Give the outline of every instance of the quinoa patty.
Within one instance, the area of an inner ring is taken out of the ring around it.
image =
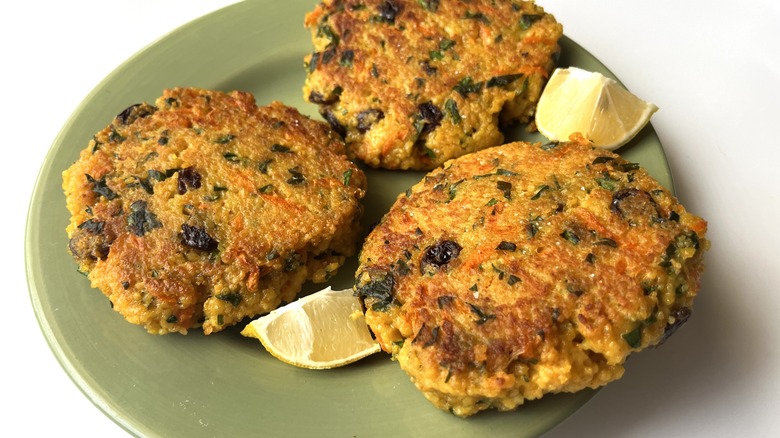
[[[304,59],[308,74],[303,90],[304,98],[320,106],[320,113],[346,140],[348,154],[374,167],[393,169],[432,169],[453,158],[504,142],[498,122],[529,122],[558,52],[562,28],[553,17],[531,1],[523,2],[410,0],[325,0],[306,16],[305,24],[312,32],[314,52]]]
[[[245,319],[272,310],[282,302],[291,301],[306,280],[325,282],[354,251],[366,181],[362,172],[345,157],[343,143],[326,124],[308,118],[278,102],[258,108],[251,93],[239,92],[226,93],[188,88],[166,90],[153,106],[145,103],[131,106],[119,114],[106,128],[97,133],[75,163],[63,173],[63,185],[71,218],[67,231],[70,238],[69,250],[92,283],[110,299],[113,307],[129,321],[157,334],[180,332],[200,326],[207,335]]]
[[[361,253],[355,289],[366,305],[366,319],[384,350],[391,353],[427,398],[437,406],[464,417],[490,407],[505,411],[548,393],[569,392],[601,386],[622,376],[624,360],[632,353],[660,343],[689,318],[703,268],[702,255],[710,243],[705,239],[706,221],[686,211],[673,195],[638,166],[608,151],[593,148],[581,136],[568,143],[543,145],[518,142],[492,148],[450,161],[403,194],[367,238]]]

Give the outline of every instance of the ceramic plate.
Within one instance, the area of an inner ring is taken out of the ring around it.
[[[43,164],[30,205],[26,241],[26,263],[31,299],[41,327],[56,357],[74,382],[99,409],[130,433],[141,436],[311,436],[328,437],[402,436],[406,437],[537,436],[563,420],[592,397],[595,391],[553,395],[528,403],[511,413],[484,412],[465,420],[433,407],[415,388],[405,373],[383,353],[342,368],[324,371],[298,369],[272,358],[256,340],[241,337],[238,328],[207,337],[193,329],[189,335],[153,336],[123,320],[99,291],[92,289],[67,252],[66,226],[69,218],[61,188],[61,173],[74,161],[95,132],[107,125],[117,113],[135,102],[154,100],[164,88],[182,86],[251,91],[261,106],[277,99],[317,118],[316,108],[303,100],[301,89],[305,76],[302,58],[311,49],[308,31],[303,28],[303,16],[316,3],[267,1],[241,2],[184,25],[128,60],[96,87],[73,114],[56,139]],[[396,195],[415,183],[423,174],[416,172],[370,171],[365,223],[372,224],[388,209]],[[668,188],[673,186],[661,143],[649,124],[631,144],[618,151],[628,159],[642,164]],[[563,38],[560,63],[598,71],[614,77],[599,61],[571,40]],[[356,263],[353,259],[330,284],[335,288],[351,286]],[[527,135],[522,127],[508,133],[508,139],[542,139]],[[306,293],[323,286],[308,286]]]

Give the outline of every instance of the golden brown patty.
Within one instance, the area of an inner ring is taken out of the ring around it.
[[[503,142],[498,122],[529,122],[558,51],[562,28],[551,15],[530,1],[515,2],[480,0],[468,1],[404,0],[325,0],[306,16],[305,25],[312,30],[314,53],[305,58],[308,75],[303,91],[306,99],[321,106],[321,115],[346,139],[348,154],[366,162],[369,166],[393,169],[431,169],[453,158]]]
[[[129,322],[142,325],[151,333],[185,332],[201,325],[206,335],[278,306],[281,301],[291,301],[306,280],[325,281],[353,253],[366,181],[363,173],[345,158],[343,144],[326,124],[312,120],[277,102],[258,108],[251,94],[242,92],[223,93],[198,89],[185,88],[168,90],[155,103],[130,106],[94,137],[75,163],[63,173],[63,186],[72,218],[67,230],[70,240],[69,249],[91,281]]]
[[[360,258],[355,291],[365,299],[367,321],[385,351],[391,352],[421,391],[437,406],[464,417],[491,407],[506,411],[546,393],[568,392],[597,387],[620,377],[627,355],[661,342],[689,317],[702,269],[702,254],[709,244],[705,239],[706,221],[686,211],[670,193],[636,165],[604,150],[594,149],[582,138],[570,143],[555,145],[513,143],[485,150],[449,162],[402,195],[366,240]]]

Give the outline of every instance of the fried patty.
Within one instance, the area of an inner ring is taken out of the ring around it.
[[[69,250],[92,283],[110,299],[113,307],[129,321],[142,326],[151,333],[185,332],[199,326],[207,335],[291,301],[306,280],[325,282],[354,251],[366,182],[364,174],[346,158],[343,141],[324,123],[315,121],[278,102],[258,108],[251,93],[239,92],[226,93],[188,88],[167,89],[154,105],[144,103],[128,107],[90,141],[76,162],[63,173],[63,185],[71,218],[68,228]]]
[[[308,74],[303,90],[304,98],[320,106],[320,113],[346,140],[348,154],[372,166],[390,169],[433,169],[449,159],[502,143],[504,139],[498,123],[528,122],[532,119],[539,96],[555,61],[563,28],[553,17],[531,1],[514,2],[482,0],[441,2],[437,0],[325,0],[306,16],[305,24],[312,32],[314,52],[304,58]]]
[[[638,166],[610,152],[593,148],[581,137],[568,143],[540,145],[517,142],[484,150],[453,160],[431,173],[400,197],[364,242],[354,289],[364,300],[367,321],[385,351],[390,352],[432,404],[464,417],[490,407],[505,411],[548,393],[571,392],[603,385],[622,376],[624,362],[630,354],[660,343],[688,319],[700,282],[703,253],[708,246],[705,220],[686,211],[673,195]]]

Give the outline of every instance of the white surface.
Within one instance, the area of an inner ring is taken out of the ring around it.
[[[564,24],[565,33],[600,59],[637,95],[661,107],[652,120],[671,163],[679,199],[691,210],[709,221],[712,250],[706,255],[707,269],[693,316],[662,348],[638,354],[630,359],[625,377],[603,389],[585,406],[546,436],[671,437],[780,436],[780,342],[780,290],[775,276],[780,269],[778,219],[780,215],[780,146],[776,132],[780,122],[780,6],[775,0],[687,2],[668,0],[592,0],[588,1],[538,0]],[[67,2],[3,2],[0,6],[0,41],[3,88],[0,123],[6,160],[14,162],[0,173],[4,196],[11,199],[1,216],[6,245],[3,275],[6,280],[2,337],[1,392],[10,408],[3,409],[0,435],[53,436],[123,437],[127,435],[84,397],[58,364],[41,334],[30,304],[23,265],[23,233],[29,199],[39,167],[61,126],[91,89],[124,60],[179,25],[227,4],[231,0],[101,1],[72,0]]]

